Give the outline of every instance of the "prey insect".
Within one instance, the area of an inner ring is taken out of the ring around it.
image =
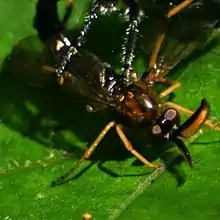
[[[203,124],[208,125],[212,130],[220,131],[220,128],[212,121],[208,120],[210,109],[207,101],[203,99],[198,109],[194,112],[172,102],[166,102],[164,98],[180,87],[181,83],[165,78],[166,75],[184,58],[192,52],[192,46],[198,46],[196,41],[189,39],[181,43],[187,48],[176,53],[165,62],[167,63],[161,63],[162,53],[160,55],[160,49],[164,41],[166,29],[158,34],[151,56],[149,63],[149,69],[144,73],[140,79],[124,87],[120,77],[111,66],[104,63],[94,55],[82,49],[76,49],[71,43],[65,35],[61,34],[56,39],[52,48],[56,56],[56,60],[62,59],[62,55],[69,51],[69,48],[74,48],[74,58],[68,64],[61,79],[59,74],[55,74],[61,87],[70,94],[87,104],[88,110],[93,111],[109,110],[114,112],[122,117],[128,119],[129,123],[127,126],[131,129],[140,129],[148,131],[148,135],[153,135],[165,141],[172,142],[178,147],[187,163],[192,167],[193,165],[190,154],[182,139],[191,137],[200,129]],[[67,172],[64,175],[53,181],[52,185],[56,185],[61,183],[69,177],[84,161],[88,159],[111,128],[115,128],[117,133],[124,145],[126,149],[145,165],[152,168],[158,168],[161,164],[154,164],[148,160],[135,150],[124,132],[125,125],[121,124],[112,119],[103,129],[95,140],[77,163]],[[185,0],[183,3],[172,9],[166,14],[167,20],[171,21],[179,11],[179,16],[181,16],[180,8],[189,12],[193,13],[198,10],[204,10],[201,4],[200,8],[194,4],[189,5],[189,1]],[[215,20],[209,21],[210,25],[205,29],[206,25],[201,28],[197,33],[197,37],[202,35],[204,32],[210,34],[217,21]],[[157,83],[168,85],[168,88],[159,94],[154,91],[154,85]],[[180,113],[190,116],[184,123],[180,124]],[[53,73],[57,73],[55,67],[47,66],[43,69]]]

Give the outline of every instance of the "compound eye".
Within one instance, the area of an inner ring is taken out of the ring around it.
[[[162,130],[160,126],[159,125],[155,125],[154,127],[153,125],[152,132],[154,135],[158,135],[162,134]]]
[[[165,112],[164,117],[165,119],[169,121],[174,121],[172,120],[176,119],[177,115],[177,111],[174,109],[169,109]]]

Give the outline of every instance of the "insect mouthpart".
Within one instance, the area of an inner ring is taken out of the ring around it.
[[[165,111],[156,121],[156,125],[154,125],[152,129],[152,133],[156,136],[172,142],[175,143],[181,152],[184,158],[190,166],[190,167],[194,166],[192,164],[192,160],[189,152],[186,146],[182,140],[178,138],[179,134],[180,124],[180,116],[177,110],[176,110],[172,108],[165,110]]]

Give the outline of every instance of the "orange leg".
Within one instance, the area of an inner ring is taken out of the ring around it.
[[[171,93],[177,89],[181,86],[181,83],[176,81],[164,79],[164,78],[159,81],[160,82],[165,84],[169,84],[171,86],[165,90],[164,91],[160,93],[159,97],[162,98],[163,98]]]
[[[71,74],[70,72],[66,71],[61,76],[57,77],[57,81],[59,85],[63,85],[64,81],[64,79],[69,77]],[[42,69],[44,72],[52,73],[56,73],[55,72],[56,69],[54,67],[48,66],[43,66]]]
[[[165,106],[169,106],[168,107],[174,108],[180,112],[181,112],[186,115],[189,116],[191,116],[193,113],[194,112],[190,110],[177,104],[170,102],[166,102],[162,104]],[[206,120],[204,124],[205,124],[211,128],[211,129],[216,131],[220,131],[220,127],[217,125],[220,123],[219,121],[215,122],[211,120]]]
[[[158,34],[156,41],[154,45],[154,46],[149,62],[149,70],[151,71],[155,71],[157,61],[159,52],[161,48],[162,44],[164,41],[166,33],[169,23],[171,17],[178,13],[183,9],[189,5],[194,0],[184,0],[183,2],[178,5],[174,8],[168,11],[167,15],[168,21],[168,23],[164,30],[162,30],[162,32]],[[150,73],[146,78],[146,80],[149,80],[149,75],[153,75],[153,73]]]
[[[166,30],[165,30],[161,33],[159,33],[156,39],[156,41],[154,45],[154,46],[149,62],[149,70],[154,71],[155,71],[154,68],[156,68],[156,63],[160,49],[165,38],[166,32]]]
[[[167,15],[167,17],[171,17],[178,13],[183,9],[187,7],[187,6],[193,2],[193,0],[184,0],[183,2],[178,5],[174,8],[169,11]]]
[[[72,166],[70,170],[56,180],[52,182],[52,185],[56,185],[61,183],[71,175],[85,160],[89,159],[92,154],[97,147],[98,145],[109,131],[112,127],[113,127],[117,124],[113,121],[111,122],[109,122],[101,132],[95,140],[84,154],[82,158],[73,166]]]
[[[55,73],[56,69],[53,67],[49,66],[45,65],[47,66],[44,65],[42,68],[43,71],[49,73]],[[67,71],[66,71],[62,74],[64,74],[64,76],[68,77],[66,76],[71,75],[71,73]]]
[[[144,164],[149,167],[152,168],[158,168],[159,166],[160,165],[155,165],[150,162],[147,160],[132,147],[132,145],[124,133],[122,129],[124,127],[121,125],[116,125],[116,130],[126,149],[130,152]]]

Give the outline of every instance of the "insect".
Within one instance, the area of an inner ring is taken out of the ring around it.
[[[212,130],[220,131],[220,127],[215,123],[207,119],[210,113],[210,109],[207,101],[203,99],[198,109],[194,112],[172,102],[165,102],[164,98],[180,87],[181,83],[165,78],[165,77],[180,61],[191,53],[197,44],[197,40],[195,41],[189,38],[182,42],[184,47],[163,63],[161,62],[162,54],[165,54],[166,50],[163,53],[159,53],[165,38],[166,28],[158,34],[151,56],[149,63],[149,68],[142,76],[139,80],[134,81],[127,86],[123,85],[121,78],[110,65],[104,63],[93,54],[85,51],[82,48],[78,49],[74,47],[65,35],[59,34],[51,47],[57,60],[60,60],[65,53],[71,48],[71,54],[75,54],[68,64],[66,69],[62,77],[56,72],[56,68],[48,66],[44,66],[44,70],[55,73],[59,83],[64,90],[78,98],[86,104],[89,111],[96,111],[107,110],[112,111],[124,118],[128,119],[129,124],[126,124],[129,128],[145,130],[164,141],[173,142],[178,147],[186,161],[192,167],[193,165],[190,153],[181,138],[188,138],[197,133],[203,124],[208,125]],[[62,176],[52,182],[53,186],[61,183],[66,179],[87,159],[89,159],[96,148],[111,128],[115,127],[117,133],[127,150],[148,167],[157,168],[162,164],[154,164],[149,161],[140,154],[133,148],[124,131],[125,126],[114,120],[107,124],[79,161],[67,172]],[[199,11],[205,12],[203,5],[192,4],[188,5],[189,1],[185,0],[174,8],[169,10],[166,16],[169,22],[177,15],[182,16],[180,10],[192,13]],[[218,20],[214,19],[209,22],[209,26],[205,30],[206,24],[200,28],[200,32],[197,32],[197,37],[201,36],[204,31],[206,34],[211,32]],[[168,85],[168,88],[159,94],[154,91],[154,85],[157,83]],[[184,123],[180,124],[180,113],[190,116]],[[197,22],[201,22],[198,18]]]

